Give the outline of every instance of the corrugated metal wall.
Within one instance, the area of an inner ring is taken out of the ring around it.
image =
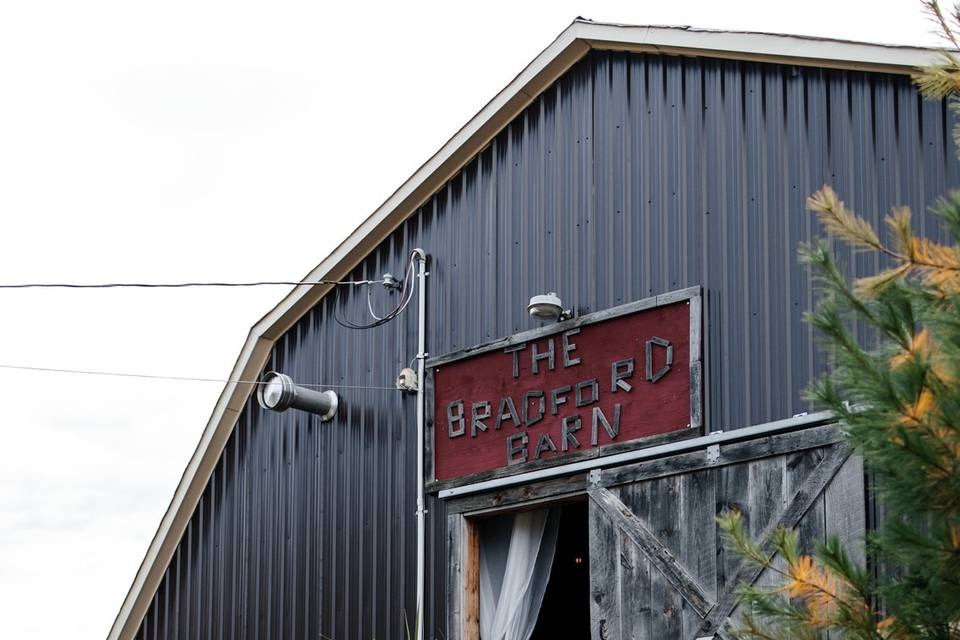
[[[713,428],[734,428],[790,416],[808,408],[799,393],[822,364],[801,314],[813,301],[809,278],[796,261],[796,246],[814,233],[816,224],[804,209],[804,198],[825,182],[833,184],[851,206],[876,220],[892,205],[907,204],[919,214],[960,175],[948,134],[948,116],[943,104],[921,101],[905,77],[729,61],[593,52],[527,109],[450,183],[368,257],[354,275],[367,278],[401,271],[409,250],[420,245],[431,255],[428,341],[433,356],[532,327],[523,307],[531,294],[552,290],[582,313],[699,283],[705,288],[708,316],[708,421]],[[414,401],[387,389],[341,389],[342,408],[335,422],[323,423],[300,413],[269,414],[249,403],[142,624],[142,638],[280,638],[387,639],[403,637],[403,614],[414,615]],[[330,295],[277,344],[270,366],[301,381],[387,387],[415,353],[416,313],[371,331],[351,332],[332,322],[335,305],[349,318],[363,319],[367,299],[347,294],[340,301]],[[442,505],[431,501],[428,534],[440,559],[427,567],[429,637],[443,637],[445,556]],[[879,266],[873,256],[844,254],[853,268],[863,271]],[[938,233],[930,215],[917,216],[921,233]]]

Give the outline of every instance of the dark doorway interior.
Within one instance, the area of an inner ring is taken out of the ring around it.
[[[556,550],[549,580],[536,625],[530,640],[554,640],[558,638],[573,640],[590,640],[589,607],[589,559],[587,505],[584,501],[562,505]]]

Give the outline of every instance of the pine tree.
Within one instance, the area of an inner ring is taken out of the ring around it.
[[[849,210],[829,186],[808,198],[808,208],[816,214],[829,236],[857,250],[881,253],[890,267],[875,275],[849,282],[840,270],[827,240],[801,247],[801,258],[811,266],[818,284],[818,304],[806,318],[818,330],[831,360],[830,372],[811,386],[809,398],[835,412],[848,440],[876,481],[877,496],[886,515],[866,541],[868,554],[882,570],[874,573],[855,563],[838,539],[830,539],[809,555],[800,554],[796,532],[777,530],[772,542],[787,566],[781,570],[744,531],[740,514],[728,511],[718,519],[730,545],[746,560],[780,574],[779,586],[770,587],[742,586],[739,593],[748,610],[738,637],[764,639],[821,637],[827,630],[843,638],[960,639],[960,191],[945,195],[933,208],[951,241],[946,245],[912,234],[910,209],[896,208],[886,219],[886,242],[870,224]],[[960,114],[960,58],[946,49],[937,65],[918,71],[913,80],[926,98],[947,100],[952,112]],[[946,14],[935,0],[924,0],[923,6],[952,50],[960,50],[960,1]],[[868,347],[858,341],[852,327],[856,323],[870,327],[877,337]],[[959,128],[953,137],[960,150]]]

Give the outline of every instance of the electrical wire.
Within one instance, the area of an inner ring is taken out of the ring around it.
[[[146,288],[144,289],[161,288],[221,287],[293,286],[308,285],[332,285],[336,286],[365,285],[380,283],[382,281],[376,280],[342,281],[328,280],[319,280],[317,281],[263,281],[241,282],[202,282],[156,283],[98,283],[88,284],[66,283],[40,283],[0,284],[0,289],[58,288],[79,289]]]
[[[368,292],[368,310],[375,320],[371,323],[361,324],[341,317],[339,312],[340,304],[340,288],[337,289],[334,313],[334,320],[343,327],[351,329],[362,330],[374,328],[387,323],[399,316],[407,307],[413,296],[414,288],[414,273],[416,253],[411,251],[408,265],[400,288],[400,300],[396,306],[382,317],[377,316],[373,311]]]
[[[119,372],[29,366],[0,364],[0,369],[88,375],[160,380],[231,383],[259,385],[268,384],[264,381],[182,376],[174,376]],[[305,383],[297,382],[297,386],[323,388],[386,390],[397,391],[397,387],[334,384],[320,383]]]
[[[372,296],[371,298],[372,291],[372,287],[367,287],[367,304],[368,310],[371,316],[376,320],[382,320],[383,318],[375,313],[373,309],[372,302]]]
[[[405,310],[412,298],[414,290],[414,275],[416,252],[411,252],[408,265],[400,289],[400,301],[395,307],[383,316],[377,315],[374,311],[371,296],[371,289],[367,290],[367,308],[374,322],[364,324],[341,318],[339,311],[340,303],[340,286],[370,286],[374,284],[387,284],[386,280],[361,280],[269,281],[231,282],[207,281],[195,281],[168,283],[115,282],[85,284],[77,283],[24,283],[0,284],[0,290],[61,288],[66,289],[111,289],[128,288],[151,289],[174,289],[204,287],[217,287],[230,288],[272,286],[331,285],[337,287],[334,315],[335,322],[347,328],[360,330],[375,328],[393,320]]]
[[[317,285],[332,285],[336,287],[334,318],[337,323],[347,328],[360,330],[373,328],[387,323],[399,316],[407,307],[412,299],[415,286],[414,276],[416,252],[411,252],[407,269],[400,287],[400,300],[396,306],[382,317],[374,312],[371,296],[371,284],[386,284],[388,280],[360,280],[338,281],[333,280],[301,281],[208,282],[150,283],[125,282],[84,284],[72,283],[34,283],[0,284],[0,289],[64,288],[69,289],[101,289],[138,288],[142,289],[208,287],[249,287],[279,285],[284,286]],[[263,381],[183,376],[174,376],[134,373],[4,364],[0,364],[0,369],[82,375],[105,376],[157,380],[230,383],[258,385],[267,383]],[[367,325],[340,318],[340,291],[343,286],[367,286],[367,309],[375,321]],[[304,387],[396,391],[396,387],[334,384],[324,383],[297,383]]]
[[[373,309],[370,287],[367,291],[367,308],[375,322],[363,324],[340,318],[340,290],[344,286],[370,286],[374,284],[385,284],[387,280],[360,280],[338,281],[333,280],[301,281],[208,282],[152,283],[102,283],[88,284],[66,283],[36,283],[0,284],[0,289],[61,288],[73,289],[162,288],[219,287],[249,287],[279,285],[291,286],[324,284],[336,286],[334,318],[337,323],[346,328],[360,330],[375,328],[391,321],[403,313],[412,299],[415,287],[414,276],[416,252],[411,252],[407,269],[400,287],[400,300],[394,308],[383,316],[378,316]],[[264,381],[180,376],[175,376],[31,366],[0,364],[0,369],[133,378],[159,380],[229,383],[261,385]],[[305,387],[383,390],[395,391],[397,387],[387,387],[317,383],[297,383]]]

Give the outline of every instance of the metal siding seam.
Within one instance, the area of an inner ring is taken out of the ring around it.
[[[477,189],[480,200],[479,205],[485,220],[484,235],[487,252],[483,272],[482,281],[487,285],[493,283],[493,287],[487,286],[483,287],[486,298],[487,322],[486,335],[488,339],[493,337],[501,322],[498,314],[488,310],[500,308],[497,297],[498,288],[496,284],[501,280],[500,264],[501,250],[498,230],[500,222],[496,205],[496,182],[492,159],[492,151],[488,149],[477,156]],[[430,241],[425,239],[419,246],[431,246]],[[430,346],[431,352],[436,352],[434,344]],[[433,314],[428,313],[428,319]]]
[[[681,205],[684,198],[683,194],[686,172],[684,149],[685,128],[681,125],[682,121],[681,115],[685,99],[683,91],[683,66],[681,58],[667,58],[666,72],[667,84],[666,98],[670,104],[669,117],[671,135],[666,141],[670,150],[671,170],[666,173],[665,195],[667,199],[665,228],[668,234],[665,246],[667,253],[665,261],[668,267],[663,281],[661,292],[680,288],[687,254],[687,247],[685,242],[688,219]]]
[[[195,555],[194,546],[195,546],[194,539],[196,529],[198,525],[195,519],[188,527],[185,537],[187,543],[183,561],[184,567],[183,576],[185,576],[185,583],[183,587],[183,596],[182,601],[183,607],[181,611],[183,618],[182,628],[186,630],[187,634],[191,637],[196,637],[193,631],[192,617],[194,613],[192,604],[193,594],[193,569],[195,565],[194,560]],[[199,506],[203,503],[198,501],[198,507],[197,512],[200,512]]]
[[[223,609],[222,604],[222,582],[219,577],[223,567],[222,554],[222,538],[221,521],[217,516],[220,494],[217,487],[223,483],[222,472],[222,458],[211,477],[210,488],[211,501],[210,506],[210,537],[214,540],[212,557],[208,569],[208,580],[205,611],[206,617],[206,637],[210,640],[214,639],[214,623]]]
[[[619,232],[614,233],[613,244],[621,260],[619,270],[615,260],[611,265],[612,271],[619,276],[614,298],[614,305],[624,304],[630,300],[637,298],[637,246],[634,242],[636,223],[635,201],[636,197],[635,172],[636,168],[633,152],[637,123],[633,112],[637,84],[636,77],[636,66],[629,56],[621,55],[616,58],[616,64],[613,90],[615,94],[616,120],[620,127],[617,138],[617,172],[613,180],[613,186],[616,197],[614,202]]]
[[[801,294],[802,286],[801,270],[795,269],[796,248],[803,237],[801,229],[805,215],[801,194],[806,193],[808,186],[809,158],[798,150],[799,134],[802,129],[807,108],[807,96],[803,77],[792,68],[790,79],[785,81],[785,103],[788,109],[783,125],[783,142],[780,171],[790,179],[784,181],[783,214],[786,218],[784,226],[784,242],[786,249],[780,257],[780,266],[785,274],[784,316],[782,320],[783,344],[778,345],[785,358],[784,385],[780,388],[790,390],[789,395],[784,393],[784,405],[786,413],[795,414],[801,411],[794,395],[794,368],[802,365],[801,359],[794,359],[794,351],[802,332],[797,330],[796,323],[799,306],[797,302]],[[791,176],[791,166],[795,167]]]
[[[745,365],[744,375],[747,380],[758,379],[758,388],[751,388],[749,396],[745,400],[747,423],[762,422],[758,418],[757,404],[763,398],[766,381],[761,380],[759,356],[760,345],[751,343],[749,336],[759,333],[757,325],[757,303],[766,296],[764,276],[760,267],[764,248],[760,238],[765,237],[763,216],[759,212],[759,182],[757,178],[763,172],[762,141],[764,137],[762,76],[760,66],[754,63],[746,63],[743,75],[743,135],[741,151],[744,169],[743,173],[742,236],[744,240],[742,268],[742,281],[750,284],[742,289],[743,296],[742,321],[740,337],[745,353],[744,361]]]
[[[556,249],[553,256],[553,270],[561,281],[569,282],[563,269],[569,268],[567,259],[569,248],[566,244],[567,229],[565,224],[564,204],[569,202],[567,195],[568,182],[564,173],[564,165],[562,153],[568,128],[564,127],[563,90],[563,84],[559,83],[546,94],[544,100],[547,105],[545,127],[549,128],[547,156],[546,164],[549,177],[547,198],[552,198],[553,221],[549,223]],[[501,295],[504,300],[504,305],[510,307],[506,302],[511,299]],[[563,291],[569,296],[575,296],[575,293]],[[573,299],[569,302],[576,306],[577,300]]]
[[[654,188],[651,168],[656,166],[656,155],[653,148],[652,135],[656,132],[652,122],[652,104],[649,90],[651,69],[650,56],[644,55],[639,57],[638,63],[641,67],[642,79],[641,102],[638,103],[639,122],[637,144],[637,154],[641,161],[638,168],[640,185],[639,212],[642,223],[639,228],[639,245],[643,247],[643,266],[638,299],[648,296],[652,293],[653,271],[653,256],[650,247],[652,207],[652,199]]]
[[[647,249],[652,257],[651,276],[648,290],[644,295],[653,295],[663,284],[665,266],[664,253],[667,245],[665,223],[663,214],[665,201],[665,172],[671,164],[669,149],[665,141],[666,128],[664,118],[666,72],[664,59],[658,56],[649,59],[650,77],[648,88],[650,95],[651,127],[652,143],[650,147],[655,154],[650,160],[649,166],[652,174],[650,194],[648,200],[651,229],[647,239]]]
[[[782,367],[773,368],[774,354],[779,352],[784,339],[773,319],[787,316],[787,306],[783,297],[789,292],[784,282],[787,272],[776,269],[774,258],[789,252],[784,242],[784,219],[787,214],[780,189],[786,174],[776,171],[783,147],[782,128],[789,106],[782,101],[785,88],[782,68],[764,65],[764,108],[765,154],[763,171],[761,207],[765,238],[762,266],[767,304],[757,308],[763,323],[765,339],[762,348],[763,357],[761,361],[762,375],[766,382],[760,421],[771,421],[773,415],[787,415],[785,406],[778,406],[774,413],[774,403],[783,397]]]
[[[875,221],[870,220],[876,216],[876,175],[874,159],[874,147],[873,106],[867,77],[857,71],[850,74],[850,93],[851,97],[850,114],[854,135],[853,140],[854,184],[853,191],[855,200],[852,208],[876,227]],[[869,257],[863,252],[851,252],[851,260],[854,276],[865,275]],[[853,324],[854,337],[866,340],[866,323],[858,321]]]
[[[615,158],[616,137],[612,131],[616,117],[612,112],[616,98],[611,95],[614,91],[612,78],[613,70],[612,54],[607,53],[602,59],[598,59],[595,76],[593,104],[594,110],[593,138],[594,144],[594,176],[596,207],[595,214],[595,260],[597,267],[596,291],[601,304],[608,305],[607,301],[615,298],[616,281],[612,266],[615,253],[613,240],[616,221],[613,204],[615,198],[614,178],[617,164]]]
[[[595,157],[594,134],[595,119],[594,104],[597,57],[590,57],[581,72],[585,74],[584,87],[575,94],[581,105],[581,109],[574,109],[573,114],[578,126],[577,133],[578,138],[577,153],[577,188],[578,204],[577,227],[580,231],[572,237],[575,252],[583,257],[578,282],[577,295],[584,310],[592,311],[596,309],[596,284],[597,279],[595,225],[596,214]]]
[[[385,591],[389,580],[384,579],[388,544],[382,544],[376,539],[372,549],[373,561],[370,582],[373,587],[373,593],[369,616],[369,632],[374,632],[378,628],[381,618],[386,619],[382,610],[383,604],[387,602]],[[385,471],[389,468],[387,454],[389,450],[389,415],[382,403],[377,402],[373,409],[372,414],[375,446],[373,470],[377,478],[375,486],[384,487],[387,479]],[[388,531],[385,509],[384,491],[375,491],[370,509],[372,513],[371,530],[375,536],[378,531]],[[379,353],[390,353],[390,347],[396,344],[396,340],[388,340],[397,330],[393,327],[387,327],[380,332],[378,349]],[[396,254],[396,233],[391,236],[387,252],[388,257]],[[369,368],[367,379],[372,385],[377,382],[373,373],[373,367]],[[382,273],[389,267],[381,257],[378,270]],[[407,362],[394,368],[406,367]],[[400,229],[401,234],[407,222]]]
[[[704,154],[697,142],[704,138],[703,125],[704,108],[703,83],[703,65],[685,63],[682,70],[685,76],[684,115],[684,128],[689,132],[685,137],[684,153],[685,157],[684,170],[686,183],[681,190],[684,199],[681,207],[682,215],[689,217],[686,238],[686,255],[691,256],[689,263],[684,262],[680,286],[687,287],[697,284],[704,284],[702,276],[706,257],[704,204],[705,186],[703,160]]]
[[[811,167],[811,178],[810,189],[818,188],[825,183],[831,170],[831,151],[830,128],[832,109],[830,101],[830,79],[827,73],[821,72],[814,76],[807,88],[813,86],[815,90],[812,99],[807,100],[811,110],[803,131],[805,140],[817,140],[820,144],[806,144],[807,157],[813,157],[816,161]],[[804,337],[806,349],[797,353],[805,354],[806,372],[809,376],[818,369],[820,350],[815,347],[814,332],[812,325],[806,323]],[[805,309],[813,309],[814,287],[812,274],[807,270],[805,281]],[[807,214],[805,218],[804,231],[806,241],[812,241],[816,222],[814,216]],[[817,155],[811,155],[815,148]]]
[[[732,255],[732,247],[743,246],[735,241],[737,228],[734,213],[740,211],[739,203],[730,205],[737,191],[736,178],[737,174],[734,151],[738,143],[735,126],[739,120],[738,113],[733,113],[731,95],[740,96],[739,76],[735,75],[737,63],[725,61],[717,64],[719,91],[717,109],[718,113],[716,134],[719,138],[717,156],[720,160],[716,194],[717,222],[719,229],[717,245],[721,279],[717,288],[720,294],[718,335],[713,356],[722,364],[721,373],[715,379],[721,382],[721,387],[714,396],[722,402],[721,424],[731,425],[732,415],[740,415],[738,408],[742,405],[734,396],[732,380],[742,377],[742,368],[735,359],[741,355],[730,341],[737,330],[737,324],[733,318],[738,299],[739,289],[731,286],[734,260],[740,254]]]
[[[362,637],[363,629],[361,612],[366,607],[360,606],[369,596],[364,593],[365,575],[367,564],[363,550],[371,549],[366,538],[366,530],[364,526],[365,502],[365,490],[372,483],[362,482],[361,470],[368,468],[363,463],[367,437],[367,426],[366,413],[359,402],[349,407],[353,415],[350,429],[353,433],[354,445],[349,448],[349,455],[344,457],[348,464],[343,471],[351,486],[350,518],[349,522],[352,528],[348,539],[353,540],[354,544],[348,545],[346,552],[345,574],[351,586],[346,589],[348,606],[345,610],[345,637]],[[353,358],[347,376],[348,380],[365,380],[365,370],[370,360]],[[375,251],[358,265],[358,272],[373,276],[374,272],[370,267],[378,258],[379,251]],[[383,327],[369,330],[367,341],[375,339],[376,335],[387,330]]]
[[[622,285],[616,268],[619,254],[616,247],[617,228],[621,221],[616,205],[618,185],[622,183],[621,173],[622,163],[619,152],[621,147],[620,120],[618,109],[623,103],[622,97],[618,96],[618,83],[613,79],[619,67],[617,54],[607,53],[594,76],[594,112],[593,125],[594,165],[593,178],[595,193],[595,206],[593,230],[596,271],[596,308],[613,306]],[[623,83],[619,83],[620,87],[625,88]],[[620,270],[625,269],[621,262]]]
[[[540,213],[537,209],[535,195],[536,189],[532,183],[535,179],[536,172],[531,170],[530,159],[534,152],[537,140],[536,127],[531,123],[536,119],[533,111],[536,107],[534,103],[518,120],[514,132],[512,161],[508,169],[511,174],[511,215],[516,216],[521,220],[520,253],[522,257],[522,271],[525,275],[525,285],[518,293],[519,299],[525,298],[528,289],[545,287],[542,265],[542,230]]]
[[[705,377],[705,416],[708,429],[712,429],[713,422],[722,417],[722,399],[717,386],[724,383],[720,372],[721,358],[718,351],[722,346],[719,334],[721,320],[722,262],[723,249],[719,241],[722,232],[721,215],[717,194],[719,190],[719,175],[722,169],[718,167],[716,171],[704,171],[703,183],[704,197],[703,207],[705,223],[704,240],[704,256],[702,278],[705,296],[705,348],[709,345],[715,345],[713,353],[704,352],[707,375]],[[722,128],[718,125],[722,107],[720,90],[721,80],[717,63],[708,61],[703,64],[703,121],[702,154],[704,158],[717,158],[719,154],[719,142],[722,138]],[[716,168],[716,159],[709,165]]]

